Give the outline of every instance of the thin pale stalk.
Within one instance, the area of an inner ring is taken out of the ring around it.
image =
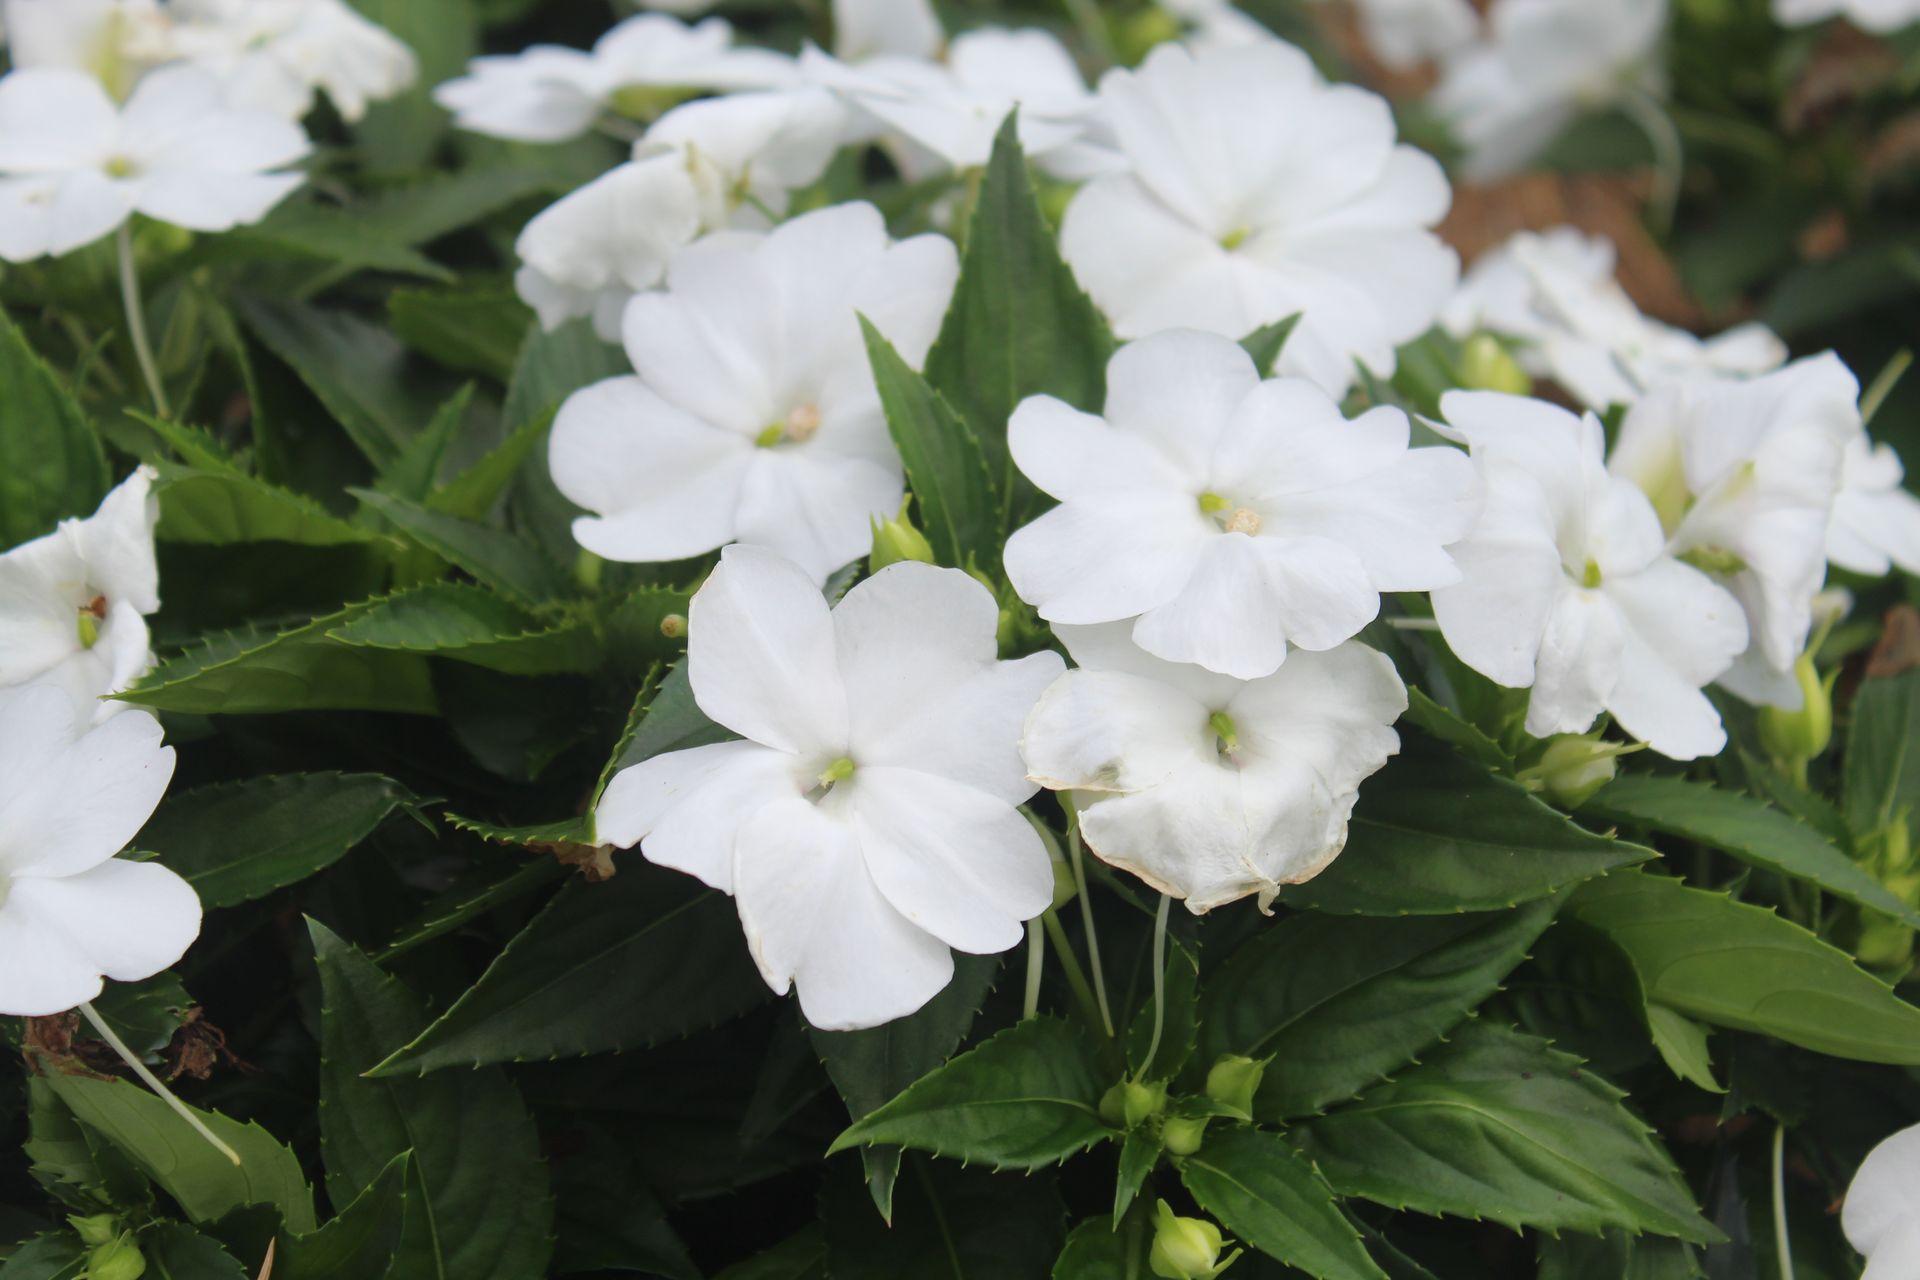
[[[1663,104],[1644,91],[1635,89],[1624,98],[1621,106],[1646,135],[1654,154],[1653,188],[1648,200],[1655,227],[1663,234],[1671,231],[1674,224],[1684,173],[1684,145],[1678,129]]]
[[[1025,996],[1023,1010],[1023,1018],[1030,1019],[1037,1015],[1045,960],[1045,941],[1040,917],[1027,922],[1028,950]]]
[[[139,1079],[196,1132],[237,1167],[243,1164],[237,1152],[210,1130],[200,1118],[182,1103],[162,1081],[136,1056],[120,1037],[98,1013],[90,1003],[83,1003],[77,1008],[100,1036],[123,1060]]]
[[[122,223],[117,234],[117,248],[122,297],[136,357],[158,416],[163,419],[170,419],[172,414],[149,339],[132,242],[131,220]]]
[[[1157,909],[1153,945],[1154,1022],[1148,1049],[1144,1059],[1143,1071],[1150,1068],[1156,1057],[1163,1035],[1165,1015],[1165,979],[1167,930],[1172,899],[1163,892]]]
[[[1794,1280],[1794,1267],[1792,1258],[1785,1193],[1784,1168],[1785,1125],[1777,1125],[1772,1150],[1772,1192],[1775,1242],[1780,1280]]]
[[[1863,425],[1870,425],[1890,395],[1914,361],[1914,354],[1911,349],[1903,348],[1890,357],[1861,399],[1860,406]]]
[[[1058,916],[1056,911],[1049,909],[1041,918],[1045,931],[1059,961],[1064,975],[1083,1015],[1090,1024],[1098,1024],[1100,1017],[1100,1010],[1092,988]]]
[[[1093,985],[1103,1029],[1109,1040],[1116,1035],[1105,988],[1098,937],[1091,905],[1084,865],[1078,816],[1076,812],[1071,815],[1068,831],[1068,845],[1085,934]]]

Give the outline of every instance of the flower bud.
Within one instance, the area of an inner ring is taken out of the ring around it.
[[[1758,725],[1763,746],[1776,761],[1789,766],[1801,765],[1822,755],[1831,743],[1833,730],[1832,688],[1839,671],[1822,680],[1810,652],[1796,660],[1793,675],[1804,699],[1800,710],[1788,711],[1769,706],[1761,708],[1758,714]]]
[[[1249,1116],[1253,1111],[1253,1103],[1267,1065],[1265,1060],[1258,1060],[1236,1055],[1222,1055],[1209,1070],[1205,1086],[1206,1096]]]
[[[922,532],[913,525],[903,502],[900,514],[883,522],[876,517],[871,520],[873,536],[868,570],[874,572],[904,560],[932,564],[935,558],[929,542]]]
[[[1177,1217],[1163,1199],[1157,1204],[1155,1232],[1149,1258],[1152,1273],[1167,1280],[1211,1280],[1225,1270],[1238,1255],[1237,1251],[1223,1263],[1218,1259],[1224,1243],[1221,1230],[1209,1220]]]
[[[1178,16],[1161,7],[1149,7],[1119,23],[1113,40],[1121,62],[1125,65],[1135,65],[1146,57],[1154,48],[1163,43],[1179,39],[1183,33],[1182,24]]]
[[[671,640],[676,640],[686,637],[688,628],[688,618],[682,613],[670,613],[663,617],[659,625],[659,630],[662,637]]]
[[[1463,348],[1460,370],[1463,386],[1468,389],[1493,391],[1516,395],[1529,395],[1533,388],[1532,379],[1518,364],[1500,341],[1491,334],[1479,333],[1469,339]]]
[[[93,1248],[89,1254],[86,1275],[89,1280],[137,1280],[147,1272],[147,1260],[130,1238],[118,1238]]]
[[[1166,1119],[1162,1129],[1162,1146],[1171,1154],[1177,1156],[1191,1156],[1200,1150],[1209,1118],[1173,1116]]]
[[[1167,1091],[1165,1083],[1151,1084],[1127,1080],[1113,1086],[1104,1094],[1099,1107],[1101,1118],[1113,1126],[1130,1130],[1136,1128],[1150,1118],[1159,1114],[1166,1108]]]
[[[111,1242],[118,1236],[120,1229],[118,1217],[110,1212],[85,1217],[71,1216],[67,1219],[84,1244],[90,1247],[102,1245]]]
[[[1617,776],[1617,758],[1640,748],[1635,744],[1607,743],[1597,734],[1569,735],[1551,738],[1538,762],[1518,772],[1518,780],[1531,791],[1542,793],[1565,810],[1577,809]]]

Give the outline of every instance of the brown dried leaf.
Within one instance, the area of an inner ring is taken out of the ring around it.
[[[1890,609],[1884,618],[1882,632],[1868,659],[1865,671],[1867,678],[1892,677],[1920,667],[1920,610],[1902,603]]]

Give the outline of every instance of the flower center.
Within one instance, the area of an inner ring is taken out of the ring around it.
[[[107,613],[107,602],[105,596],[98,595],[77,610],[77,628],[80,641],[84,648],[91,649],[98,641],[100,633],[100,625]]]
[[[1222,248],[1231,253],[1243,246],[1250,237],[1252,233],[1250,228],[1242,226],[1234,229],[1222,236],[1219,242]]]
[[[1716,547],[1696,547],[1681,553],[1678,557],[1681,561],[1713,577],[1728,578],[1738,575],[1749,567],[1741,555],[1728,549]]]
[[[759,447],[767,448],[789,441],[799,444],[807,443],[817,434],[822,424],[822,415],[817,406],[809,403],[798,406],[790,411],[784,420],[770,424],[759,433],[755,442]]]
[[[1582,586],[1587,589],[1597,589],[1602,585],[1603,575],[1601,568],[1597,560],[1589,557],[1584,566],[1580,578]]]
[[[1224,711],[1218,711],[1210,715],[1208,725],[1215,737],[1217,751],[1224,758],[1231,760],[1237,757],[1240,747],[1237,726],[1232,718]]]
[[[1237,504],[1228,498],[1214,492],[1205,492],[1197,496],[1197,506],[1202,513],[1213,519],[1223,532],[1257,535],[1262,528],[1262,520],[1259,514],[1251,508]]]
[[[121,179],[133,177],[138,170],[134,161],[124,156],[113,156],[107,160],[104,166],[104,170],[108,176]]]
[[[0,874],[0,907],[4,907],[10,895],[11,887],[11,879],[4,874]]]
[[[857,767],[853,759],[847,756],[842,756],[831,762],[816,778],[822,789],[830,789],[835,785],[853,776]]]

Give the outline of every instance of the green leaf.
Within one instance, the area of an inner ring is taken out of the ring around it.
[[[1145,1182],[1158,1162],[1163,1148],[1161,1142],[1142,1128],[1127,1133],[1123,1140],[1118,1163],[1112,1219],[1116,1229],[1123,1220]]]
[[[406,1210],[403,1191],[411,1176],[412,1152],[397,1155],[374,1180],[331,1221],[313,1233],[298,1236],[283,1232],[278,1236],[273,1280],[339,1280],[344,1277],[363,1277],[370,1280],[389,1275],[388,1269],[399,1244]],[[406,1280],[394,1275],[390,1280]]]
[[[1268,376],[1275,367],[1287,342],[1304,313],[1296,314],[1260,328],[1243,338],[1240,344],[1252,358],[1262,377]]]
[[[1480,728],[1436,701],[1416,686],[1408,686],[1409,708],[1404,718],[1434,738],[1458,749],[1472,761],[1490,772],[1511,775],[1516,764],[1511,755],[1497,742]]]
[[[103,1137],[130,1160],[148,1178],[168,1193],[194,1223],[212,1222],[239,1208],[252,1205],[272,1205],[288,1228],[297,1233],[311,1232],[316,1224],[312,1196],[297,1158],[262,1128],[194,1108],[194,1114],[243,1159],[235,1166],[156,1096],[134,1084],[49,1073],[42,1077],[81,1124]]]
[[[1397,915],[1496,910],[1553,894],[1563,888],[1654,856],[1650,850],[1587,832],[1536,799],[1511,780],[1491,776],[1420,734],[1402,731],[1403,753],[1362,787],[1345,850],[1320,877],[1282,891],[1285,904],[1338,914]]]
[[[472,521],[486,521],[522,468],[546,442],[551,424],[551,415],[543,415],[517,428],[499,446],[476,461],[464,471],[426,496],[424,504],[430,510]],[[544,461],[533,463],[536,468],[544,468]]]
[[[909,1158],[907,1174],[901,1179],[896,1218],[890,1228],[872,1211],[854,1177],[832,1178],[822,1196],[822,1214],[828,1247],[827,1273],[834,1280],[1035,1280],[1043,1275],[1061,1247],[1064,1218],[1058,1197],[1044,1179],[1010,1180],[940,1162]]]
[[[1258,1091],[1254,1110],[1261,1118],[1278,1120],[1312,1114],[1349,1097],[1412,1061],[1493,994],[1552,920],[1557,901],[1545,898],[1515,910],[1484,914],[1379,920],[1295,914],[1259,933],[1210,978],[1202,1004],[1201,1063],[1206,1064],[1227,1053],[1274,1060]]]
[[[1811,827],[1753,797],[1680,778],[1637,774],[1622,776],[1596,794],[1581,808],[1579,817],[1643,825],[1656,831],[1708,845],[1750,864],[1812,883],[1840,898],[1891,916],[1920,929],[1920,912],[1897,898]]]
[[[827,1280],[825,1267],[826,1243],[817,1225],[810,1225],[781,1244],[749,1260],[729,1268],[718,1276],[715,1280]]]
[[[1138,1205],[1118,1230],[1105,1216],[1087,1219],[1072,1231],[1051,1272],[1051,1280],[1117,1280],[1130,1275],[1144,1280],[1151,1274],[1148,1265],[1151,1231],[1144,1207]]]
[[[165,541],[217,546],[270,541],[313,546],[349,546],[385,541],[377,531],[344,521],[310,499],[235,470],[212,470],[162,462],[155,465],[160,477],[156,487],[161,513],[156,535]]]
[[[72,1232],[62,1231],[40,1235],[28,1241],[0,1262],[0,1280],[83,1280],[88,1250]]]
[[[395,334],[411,348],[455,370],[487,376],[504,384],[512,375],[526,331],[534,317],[510,284],[485,284],[458,288],[397,290],[388,297],[388,309]]]
[[[447,269],[398,240],[382,235],[359,218],[353,209],[292,200],[276,208],[265,220],[251,226],[239,227],[199,246],[196,259],[214,260],[228,267],[254,259],[272,260],[290,257],[328,266],[320,281],[367,269],[449,282],[455,277]],[[306,290],[319,282],[307,281]]]
[[[561,878],[566,869],[556,858],[539,858],[511,868],[480,886],[466,885],[446,892],[431,902],[413,922],[396,932],[393,941],[376,957],[382,964],[407,951],[456,931],[497,907],[516,900]],[[449,825],[463,827],[463,823],[448,814]]]
[[[633,724],[614,753],[602,777],[600,791],[622,769],[669,752],[725,741],[735,735],[708,719],[700,709],[692,691],[688,664],[684,660],[662,677],[639,719]]]
[[[387,1046],[392,1056],[378,1064],[377,1076],[421,1074],[446,1067],[562,1057],[642,1048],[726,1021],[768,999],[768,988],[749,959],[730,900],[682,874],[651,867],[635,859],[621,863],[618,875],[602,884],[573,880],[496,958],[477,984],[409,1043]],[[699,974],[700,1000],[686,999],[687,974]]]
[[[1013,464],[1006,440],[1008,418],[1024,398],[1048,394],[1086,411],[1099,412],[1104,404],[1106,365],[1116,346],[1107,325],[1066,266],[1036,198],[1019,143],[1015,119],[1011,115],[1000,128],[969,225],[959,281],[942,330],[926,361],[926,376],[970,424],[998,484],[1004,529],[1019,526],[1037,514],[1045,501]]]
[[[1539,1280],[1695,1280],[1704,1275],[1691,1247],[1681,1241],[1612,1231],[1599,1238],[1575,1235],[1543,1236],[1538,1240]]]
[[[415,1263],[395,1266],[395,1276],[429,1275],[450,1280],[515,1280],[542,1273],[550,1257],[553,1207],[533,1121],[509,1079],[497,1069],[447,1074],[428,1080],[366,1079],[367,1068],[415,1034],[426,1018],[420,1000],[317,922],[309,921],[323,993],[320,1123],[329,1194],[336,1204],[348,1204],[382,1179],[396,1157],[411,1151],[402,1251],[413,1241]],[[412,1269],[422,1254],[433,1269]]]
[[[142,1232],[137,1240],[150,1265],[150,1273],[168,1280],[252,1280],[257,1272],[243,1266],[217,1241],[182,1223],[161,1223]]]
[[[1058,1162],[1115,1134],[1099,1119],[1098,1104],[1103,1089],[1094,1056],[1082,1033],[1067,1023],[1041,1016],[1028,1019],[946,1064],[840,1134],[828,1154],[865,1144],[882,1143],[918,1149],[969,1162],[982,1161],[997,1167],[1031,1169]]]
[[[100,440],[77,401],[10,320],[0,313],[0,550],[48,533],[61,519],[91,514],[108,491],[111,479]]]
[[[551,417],[565,399],[575,391],[602,380],[632,374],[632,366],[621,347],[601,340],[588,321],[579,319],[546,333],[537,324],[529,329],[515,366],[502,412],[505,423],[516,429]]]
[[[1710,1244],[1721,1237],[1697,1212],[1686,1185],[1666,1152],[1621,1102],[1623,1095],[1584,1067],[1581,1060],[1508,1028],[1472,1021],[1424,1061],[1347,1106],[1290,1130],[1337,1190],[1399,1209],[1496,1221],[1510,1227],[1596,1232],[1613,1226]]]
[[[1649,1031],[1656,1049],[1675,1075],[1708,1092],[1726,1093],[1725,1087],[1719,1084],[1713,1073],[1708,1043],[1709,1029],[1664,1005],[1648,1004],[1645,1009]]]
[[[425,167],[448,127],[448,116],[431,98],[431,88],[460,74],[478,48],[478,21],[470,0],[351,0],[358,11],[414,48],[420,71],[411,89],[391,100],[372,104],[354,131],[359,150],[368,164],[379,171],[403,173]]]
[[[363,603],[282,632],[249,626],[222,633],[164,662],[120,695],[121,699],[160,710],[211,715],[258,714],[300,710],[361,710],[434,714],[437,702],[425,660],[417,655],[352,647],[329,640],[327,633],[362,613],[370,606]]]
[[[438,397],[405,374],[405,351],[389,333],[345,312],[326,310],[298,302],[244,295],[236,300],[236,309],[249,330],[299,377],[343,427],[358,448],[378,468],[391,464],[434,413]]]
[[[369,774],[347,775],[330,773],[269,776],[199,788],[169,795],[141,834],[141,847],[187,879],[209,909],[255,900],[330,866],[362,842],[393,812],[416,802],[408,790],[387,777]]]
[[[130,983],[112,982],[93,1002],[95,1009],[138,1055],[155,1055],[170,1042],[195,1003],[176,974],[165,970],[149,979]]]
[[[448,454],[461,432],[473,400],[474,384],[466,383],[439,408],[425,428],[411,439],[392,463],[383,468],[377,480],[379,489],[418,502],[433,492]]]
[[[955,977],[920,1011],[875,1028],[844,1033],[809,1029],[813,1045],[853,1119],[867,1116],[944,1063],[968,1033],[1000,970],[999,956],[955,956]],[[869,1189],[882,1216],[890,1219],[894,1185],[901,1162],[898,1148],[869,1146],[861,1148]]]
[[[878,330],[862,316],[861,321],[873,373],[893,439],[900,452],[927,536],[939,562],[956,568],[975,563],[989,569],[999,564],[1000,494],[978,439],[938,392],[906,363]]]
[[[1863,680],[1853,702],[1846,746],[1843,795],[1845,817],[1856,837],[1865,838],[1883,829],[1894,819],[1920,805],[1920,669],[1894,677]]]
[[[79,1212],[90,1213],[106,1207],[131,1207],[152,1199],[148,1181],[119,1150],[82,1127],[45,1077],[35,1076],[27,1078],[26,1109],[29,1136],[21,1149],[37,1182],[54,1197]]]
[[[547,622],[484,587],[460,583],[434,583],[391,595],[327,633],[330,639],[344,644],[436,656],[517,675],[585,673],[598,669],[604,657],[603,646],[590,617],[583,615]]]
[[[1227,1232],[1271,1257],[1323,1280],[1385,1280],[1385,1275],[1367,1253],[1356,1230],[1341,1213],[1332,1191],[1312,1166],[1279,1135],[1243,1126],[1215,1126],[1198,1154],[1177,1161],[1183,1183],[1203,1210],[1212,1215]]]
[[[1888,986],[1855,966],[1851,958],[1802,928],[1763,909],[1659,875],[1623,870],[1583,888],[1570,903],[1567,917],[1605,936],[1626,958],[1637,975],[1644,1000],[1710,1024],[1769,1035],[1821,1053],[1870,1062],[1920,1065],[1920,1009],[1899,998]]]
[[[354,489],[355,496],[399,528],[406,537],[461,569],[479,582],[529,607],[550,601],[567,589],[566,575],[538,546],[506,531],[445,514],[395,496],[365,489]]]
[[[1126,1054],[1129,1067],[1141,1080],[1170,1080],[1185,1067],[1194,1050],[1197,1036],[1198,959],[1187,947],[1175,942],[1169,949],[1163,983],[1165,995],[1160,1042],[1151,1062],[1145,1060],[1154,1035],[1155,1001],[1151,990],[1125,1030]]]

